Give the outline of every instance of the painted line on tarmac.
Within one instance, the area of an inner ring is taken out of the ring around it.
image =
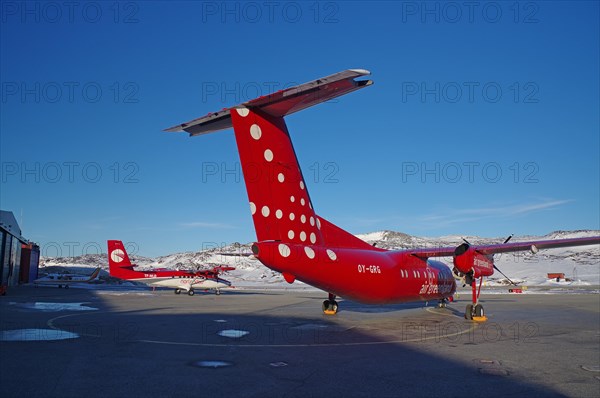
[[[64,330],[56,326],[55,326],[54,322],[60,319],[84,315],[88,315],[90,314],[82,313],[79,313],[75,314],[71,314],[63,315],[52,318],[51,319],[47,321],[47,326],[52,329],[55,330],[60,331],[64,331]],[[100,335],[91,333],[79,332],[78,334],[81,336],[98,338],[103,337]],[[104,311],[102,312],[94,312],[94,314],[106,313],[108,311]]]
[[[212,347],[229,347],[252,348],[300,348],[315,347],[319,348],[328,347],[339,347],[362,346],[380,345],[410,343],[415,342],[422,342],[436,339],[438,340],[457,336],[472,332],[480,325],[475,323],[468,328],[458,332],[418,338],[394,340],[357,342],[343,343],[316,343],[310,344],[306,343],[292,344],[236,344],[214,343],[178,342],[174,341],[152,340],[143,339],[135,340],[129,340],[129,342],[138,343],[157,344],[177,346]],[[85,313],[79,313],[77,314],[68,314],[55,317],[47,321],[47,325],[52,329],[59,331],[65,331],[54,324],[61,319],[85,315],[90,315]],[[97,334],[81,332],[80,336],[99,338],[103,336]],[[456,315],[442,314],[426,310],[429,312],[436,315],[454,316]],[[107,313],[110,311],[104,311],[102,312],[94,312],[94,314]]]
[[[454,333],[409,339],[392,340],[382,341],[359,342],[347,343],[325,343],[303,344],[230,344],[208,343],[177,342],[153,340],[137,340],[137,342],[156,344],[184,346],[215,347],[229,347],[252,348],[297,348],[315,347],[319,348],[328,347],[368,346],[373,345],[399,344],[403,343],[420,342],[437,339],[449,338],[471,332],[479,326],[478,324],[472,324],[471,327],[462,331]]]

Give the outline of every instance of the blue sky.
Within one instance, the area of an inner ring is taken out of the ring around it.
[[[138,254],[154,256],[255,239],[233,134],[231,130],[201,137],[164,133],[162,129],[276,90],[351,68],[370,69],[375,85],[286,118],[317,213],[355,234],[390,229],[421,236],[541,234],[560,229],[600,229],[599,2],[212,2],[2,2],[1,13],[1,209],[15,212],[25,237],[40,244],[44,255],[75,255],[105,251],[107,238],[131,242]]]

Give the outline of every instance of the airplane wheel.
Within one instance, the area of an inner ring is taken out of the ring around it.
[[[65,285],[65,289],[68,289],[69,287],[69,285]]]
[[[59,283],[58,288],[62,288],[62,284],[61,286]]]
[[[193,289],[191,289],[188,291],[188,295],[190,296],[193,296],[195,293]]]
[[[331,313],[336,314],[338,310],[338,303],[334,300],[325,300],[322,305],[322,309],[325,314]]]
[[[485,316],[483,307],[481,304],[477,304],[474,308],[474,316],[481,317]]]
[[[473,316],[473,306],[472,304],[468,304],[466,307],[465,314],[465,319],[470,320],[472,320]]]
[[[181,293],[181,289],[175,289],[174,292],[175,294],[179,295]]]
[[[221,294],[220,290],[217,289],[215,293],[216,295],[220,295]]]

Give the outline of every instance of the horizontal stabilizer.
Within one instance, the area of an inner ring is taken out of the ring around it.
[[[241,111],[245,108],[262,112],[275,117],[282,117],[362,88],[372,84],[371,80],[353,80],[358,77],[368,75],[369,71],[361,69],[351,69],[325,77],[248,101],[230,108],[226,108],[222,110],[164,130],[168,132],[176,132],[187,131],[191,136],[205,134],[225,129],[232,128],[230,111],[234,109]]]

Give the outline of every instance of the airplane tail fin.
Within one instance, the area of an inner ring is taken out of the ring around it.
[[[98,279],[101,269],[100,267],[97,267],[94,271],[90,276],[89,280],[87,281],[93,281],[97,279]]]
[[[132,270],[133,266],[131,263],[126,250],[124,246],[122,241],[118,240],[107,240],[108,248],[108,252],[109,272],[111,276],[119,277],[120,274],[122,274],[122,270]]]
[[[367,70],[356,69],[345,71],[249,101],[244,103],[165,130],[169,132],[186,131],[191,137],[233,127],[248,195],[250,208],[253,219],[258,241],[277,241],[294,244],[335,247],[373,248],[351,234],[319,217],[316,213],[301,171],[284,117],[295,112],[373,84],[370,80],[353,80],[358,77],[370,74]]]

